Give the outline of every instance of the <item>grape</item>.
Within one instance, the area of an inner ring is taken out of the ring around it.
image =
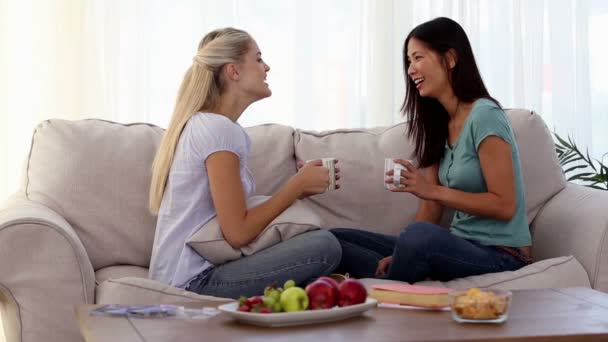
[[[281,293],[286,289],[296,285],[294,280],[290,279],[284,283],[284,287],[278,287],[276,281],[265,287],[263,296],[257,296],[247,297],[243,296],[239,297],[238,302],[239,305],[238,310],[248,312],[261,313],[284,312],[283,308],[280,302]]]
[[[263,305],[267,307],[272,308],[276,301],[273,297],[269,296],[265,297],[264,296]]]
[[[272,290],[269,295],[269,297],[273,298],[275,302],[278,302],[280,299],[281,292],[280,292],[277,290]]]
[[[254,296],[256,297],[252,297],[250,300],[251,305],[255,305],[259,304],[263,302],[263,298],[259,296]]]

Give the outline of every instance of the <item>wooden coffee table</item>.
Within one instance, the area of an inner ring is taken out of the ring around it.
[[[264,328],[237,323],[223,313],[206,320],[172,320],[166,319],[114,318],[89,315],[90,310],[99,305],[80,305],[75,309],[82,333],[86,341],[229,341],[246,339],[271,341],[471,341],[608,341],[608,294],[586,288],[567,288],[563,289],[538,289],[513,291],[513,298],[507,322],[500,324],[461,324],[452,320],[450,311],[429,311],[387,308],[375,308],[358,317],[330,323],[276,328]]]

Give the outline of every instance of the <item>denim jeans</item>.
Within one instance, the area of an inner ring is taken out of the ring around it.
[[[511,271],[521,268],[525,263],[516,257],[493,246],[485,246],[473,241],[461,238],[452,234],[449,230],[440,226],[425,222],[415,222],[407,227],[398,237],[360,230],[340,228],[330,230],[338,239],[342,247],[342,262],[336,271],[340,273],[349,273],[352,277],[361,278],[373,278],[379,262],[382,258],[392,255],[392,261],[384,278],[412,283],[430,279],[445,281],[457,278],[494,272]]]
[[[281,287],[285,281],[292,279],[300,286],[304,286],[318,277],[328,275],[339,265],[342,253],[340,245],[336,238],[327,230],[318,230],[304,233],[246,257],[214,267],[205,271],[191,281],[186,289],[200,294],[232,298],[237,298],[241,296],[251,296],[263,294],[264,288],[274,282]]]

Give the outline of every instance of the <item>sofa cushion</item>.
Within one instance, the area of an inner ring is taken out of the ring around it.
[[[292,176],[297,172],[297,168],[294,156],[294,129],[290,127],[275,124],[262,125],[244,128],[250,137],[252,142],[252,146],[248,163],[248,167],[253,173],[256,184],[256,195],[271,195],[278,191],[283,184]]]
[[[553,137],[540,116],[534,112],[521,109],[508,109],[506,113],[512,125],[519,150],[525,189],[526,207],[528,222],[532,222],[540,209],[547,201],[566,186],[566,181],[556,153]]]
[[[174,304],[192,302],[200,302],[206,305],[216,306],[233,300],[231,299],[202,295],[164,284],[150,279],[133,277],[127,277],[118,279],[110,279],[105,281],[98,286],[96,290],[96,304],[121,304],[126,305],[149,304]]]
[[[579,262],[571,255],[543,260],[532,264],[515,271],[500,272],[462,278],[449,281],[444,283],[445,286],[456,289],[463,289],[473,287],[491,287],[505,289],[559,288],[572,287],[591,287],[587,273]]]
[[[315,230],[320,228],[320,219],[303,201],[296,201],[278,216],[252,241],[248,244],[238,249],[233,248],[225,239],[220,226],[218,218],[214,217],[185,242],[200,255],[213,264],[218,265],[229,261],[238,259],[244,256],[250,255],[298,235],[311,230]],[[247,207],[250,208],[258,206],[268,200],[271,196],[252,196],[247,201]]]
[[[123,265],[113,266],[103,268],[96,271],[95,274],[96,285],[98,285],[109,279],[115,279],[127,277],[131,277],[148,278],[148,268],[141,267],[137,266]]]
[[[295,151],[297,160],[307,160],[328,157],[338,158],[339,162],[336,166],[340,168],[340,189],[305,199],[321,217],[323,227],[340,227],[363,228],[381,233],[397,234],[406,224],[412,220],[418,207],[419,200],[411,194],[394,193],[384,189],[384,158],[397,158],[412,159],[413,145],[406,143],[406,127],[403,123],[387,128],[365,129],[348,129],[320,132],[297,130],[295,138]]]
[[[26,194],[30,200],[41,203],[57,212],[70,223],[81,240],[95,269],[118,264],[145,266],[149,264],[156,220],[148,210],[148,196],[151,172],[151,164],[162,133],[160,128],[145,124],[124,125],[101,120],[83,120],[77,121],[49,120],[41,123],[35,130],[26,171],[27,175]]]
[[[587,273],[579,262],[572,256],[559,257],[543,260],[524,267],[516,271],[511,271],[472,276],[453,280],[445,282],[435,281],[426,281],[415,283],[419,285],[446,287],[453,289],[467,289],[473,287],[488,287],[512,290],[521,289],[544,288],[587,287],[591,287]],[[362,280],[368,289],[374,284],[396,282],[392,280],[376,279],[367,278]]]

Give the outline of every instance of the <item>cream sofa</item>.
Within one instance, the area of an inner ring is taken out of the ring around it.
[[[0,213],[0,296],[3,324],[8,341],[77,341],[82,340],[74,314],[75,305],[86,303],[173,303],[221,299],[197,295],[146,279],[155,228],[155,218],[147,211],[147,198],[152,158],[161,138],[162,129],[146,124],[125,125],[99,120],[68,121],[50,120],[42,122],[35,130],[24,170],[21,190],[5,202]],[[454,280],[441,285],[456,288],[475,286],[492,286],[512,289],[554,287],[585,286],[608,292],[608,193],[566,183],[557,161],[551,136],[538,114],[524,110],[507,110],[508,116],[513,125],[521,154],[527,198],[527,213],[534,239],[533,255],[537,262],[518,271],[484,275]],[[394,194],[383,189],[383,158],[388,157],[409,157],[414,147],[406,139],[404,123],[385,128],[332,131],[317,133],[272,124],[246,128],[254,143],[249,166],[257,180],[257,194],[273,194],[296,170],[296,161],[324,157],[340,158],[341,190],[313,197],[307,201],[321,217],[325,227],[359,227],[395,235],[411,221],[418,206],[418,199],[408,194]],[[444,222],[449,222],[450,213],[445,213]],[[367,279],[366,284],[379,282]]]

